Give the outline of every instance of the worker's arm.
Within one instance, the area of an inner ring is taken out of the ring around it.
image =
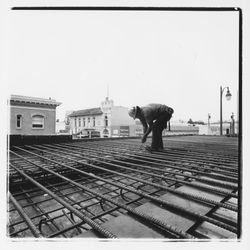
[[[146,142],[147,137],[152,130],[153,125],[153,121],[151,121],[150,123],[149,121],[149,126],[146,127],[148,128],[144,129],[144,134],[141,141],[142,141],[142,143]],[[145,123],[147,124],[146,121]]]
[[[144,117],[139,117],[139,119],[143,127],[143,134],[145,134],[148,128],[148,126]]]

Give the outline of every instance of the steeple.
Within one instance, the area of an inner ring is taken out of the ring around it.
[[[108,101],[109,95],[109,84],[107,84],[107,94],[106,98]]]
[[[112,99],[111,101],[109,98],[109,86],[107,83],[107,94],[105,100],[106,101],[101,102],[101,108],[104,113],[108,113],[112,111],[111,110],[114,104]]]

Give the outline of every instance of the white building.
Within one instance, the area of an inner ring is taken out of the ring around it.
[[[107,97],[101,104],[100,107],[75,111],[68,116],[70,121],[70,130],[71,134],[76,134],[80,136],[89,137],[90,135],[100,137],[110,137],[129,136],[133,136],[135,133],[135,122],[128,114],[128,108],[120,106],[114,106],[114,102]]]
[[[202,135],[220,135],[220,124],[218,123],[213,123],[208,126],[209,125],[200,125],[199,128],[199,134]],[[235,125],[233,130],[232,127],[232,123],[228,122],[224,122],[222,127],[222,131],[223,135],[227,135],[238,134],[238,122],[235,122]]]

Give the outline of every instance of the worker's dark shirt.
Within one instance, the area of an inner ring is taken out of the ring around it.
[[[165,105],[161,104],[149,104],[149,105],[142,107],[141,108],[142,115],[144,116],[145,120],[148,124],[152,123],[153,121],[157,119],[162,115],[166,114],[166,112],[168,112],[169,107]],[[171,114],[170,116],[169,120],[171,118]]]

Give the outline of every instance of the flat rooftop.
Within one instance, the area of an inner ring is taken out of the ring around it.
[[[29,237],[60,238],[106,238],[175,239],[237,239],[240,233],[238,217],[239,209],[238,193],[239,177],[239,162],[238,137],[202,136],[172,136],[164,138],[164,150],[157,152],[147,152],[140,142],[140,138],[85,140],[65,141],[14,146],[12,144],[9,150],[8,183],[8,237],[24,238]],[[150,145],[150,137],[146,144]]]

